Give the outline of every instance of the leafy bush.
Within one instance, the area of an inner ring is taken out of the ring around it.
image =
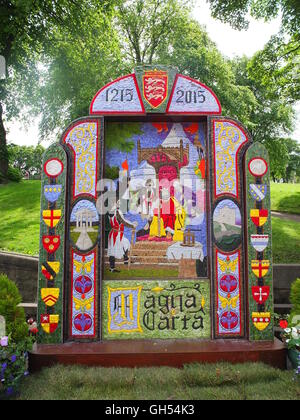
[[[22,179],[22,175],[19,169],[13,167],[10,167],[8,168],[7,179],[10,181],[19,183]]]
[[[25,313],[23,308],[17,307],[23,301],[17,287],[13,282],[9,280],[7,276],[2,274],[0,277],[0,315],[4,316],[6,321],[6,325],[7,335],[11,335],[12,340],[17,343],[21,342],[28,337],[28,327],[26,321]]]
[[[19,183],[22,179],[22,175],[19,169],[9,166],[8,171],[6,176],[5,177],[1,171],[0,174],[0,183],[6,183],[9,181]]]
[[[8,146],[9,160],[11,166],[16,169],[24,176],[29,173],[31,180],[34,175],[39,177],[41,173],[42,164],[43,156],[45,149],[41,145],[35,146],[20,146],[12,144]]]
[[[293,306],[293,308],[290,316],[291,324],[293,319],[296,316],[300,317],[300,279],[298,279],[292,284],[291,289],[291,291],[290,300]],[[300,321],[299,319],[298,323]]]

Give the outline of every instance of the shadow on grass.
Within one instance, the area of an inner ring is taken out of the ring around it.
[[[285,213],[296,214],[300,214],[300,192],[298,192],[284,197],[279,200],[277,206],[277,211],[279,211]]]
[[[40,205],[41,189],[41,185],[40,181],[28,181],[26,182],[16,183],[12,183],[4,186],[0,190],[0,201],[2,204],[2,211],[8,211],[18,209],[23,209],[27,212],[36,210]]]
[[[0,188],[0,217],[1,221],[0,228],[0,248],[5,250],[30,254],[37,254],[39,247],[40,204],[41,190],[41,183],[38,181],[26,181],[18,184],[14,183],[8,184]]]

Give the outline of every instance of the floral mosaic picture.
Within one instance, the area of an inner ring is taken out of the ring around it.
[[[213,218],[214,232],[215,239],[220,249],[222,249],[229,252],[235,250],[239,245],[241,241],[242,227],[242,222],[241,213],[237,205],[231,200],[226,199],[220,202],[217,206],[214,212]]]
[[[263,146],[252,142],[251,135],[238,121],[221,116],[221,105],[213,92],[200,82],[177,73],[175,68],[142,66],[133,74],[122,77],[100,89],[92,101],[90,116],[74,121],[64,133],[60,143],[47,151],[43,167],[39,285],[40,343],[99,342],[108,340],[171,339],[222,339],[264,341],[273,339],[273,288],[269,158]]]
[[[95,205],[91,202],[87,200],[80,200],[74,207],[71,214],[70,223],[71,237],[72,241],[75,245],[80,251],[86,251],[93,248],[98,238],[98,234],[99,216],[96,209]]]
[[[124,281],[114,281],[104,282],[103,289],[103,304],[104,308],[103,329],[104,339],[112,340],[121,339],[169,339],[182,338],[197,339],[210,338],[211,331],[210,310],[210,287],[208,281],[183,281],[177,280],[173,283],[166,281],[142,281],[138,282]]]

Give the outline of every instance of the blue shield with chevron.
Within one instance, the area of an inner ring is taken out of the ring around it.
[[[51,203],[55,203],[59,198],[62,192],[62,185],[46,185],[44,188],[44,194],[46,199]]]
[[[253,199],[258,202],[262,202],[265,198],[267,194],[268,190],[268,189],[267,185],[263,184],[251,184],[250,187],[250,193]]]

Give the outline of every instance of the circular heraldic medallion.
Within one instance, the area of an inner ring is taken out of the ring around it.
[[[262,177],[267,174],[268,169],[268,165],[266,161],[263,159],[258,157],[253,159],[249,162],[249,170],[252,176],[253,175],[255,177]]]
[[[44,171],[47,176],[51,178],[56,178],[60,175],[61,175],[64,169],[64,166],[62,162],[58,159],[54,158],[47,161],[44,166]]]

